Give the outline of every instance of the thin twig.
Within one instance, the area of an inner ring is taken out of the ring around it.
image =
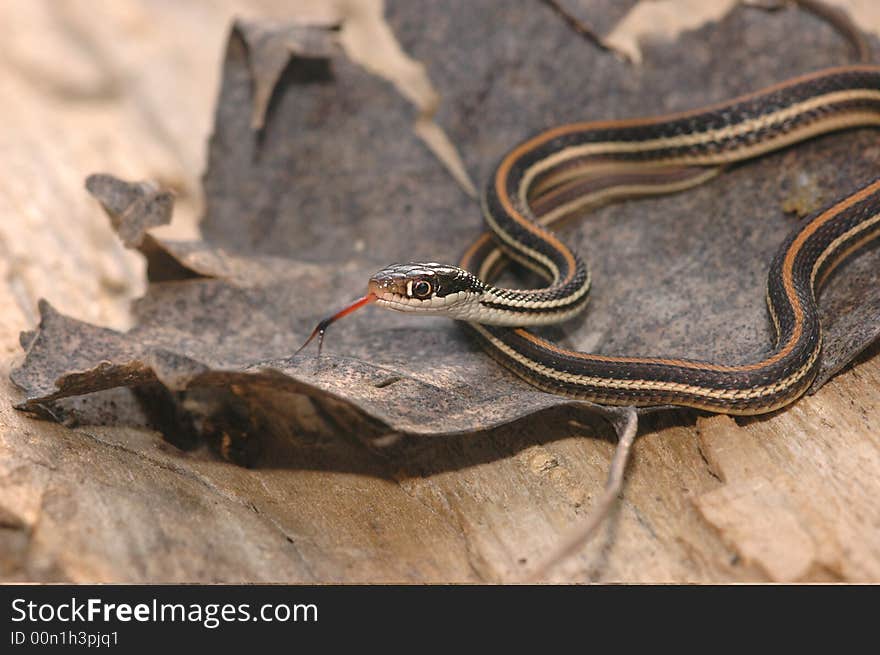
[[[872,59],[871,49],[861,30],[853,21],[848,12],[839,7],[833,6],[822,0],[746,0],[744,4],[766,11],[776,11],[790,5],[794,5],[828,23],[836,30],[850,43],[854,50],[859,63],[869,63]]]
[[[795,0],[796,4],[806,11],[811,13],[830,24],[847,39],[855,50],[859,63],[869,63],[872,59],[872,54],[868,43],[859,27],[854,23],[848,12],[839,7],[832,6],[821,0]]]
[[[612,459],[608,478],[602,495],[584,525],[573,531],[551,555],[541,562],[527,578],[530,583],[546,579],[550,570],[582,548],[593,536],[615,503],[623,485],[624,473],[638,428],[638,416],[634,408],[626,408],[625,412],[614,424],[619,436],[618,444]]]
[[[607,51],[611,51],[611,49],[597,33],[594,29],[569,12],[559,4],[558,0],[538,0],[550,8],[568,24],[571,29],[601,49]]]

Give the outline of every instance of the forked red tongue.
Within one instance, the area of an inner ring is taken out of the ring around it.
[[[317,336],[319,337],[318,346],[318,355],[319,357],[322,349],[324,336],[327,329],[331,324],[364,306],[376,300],[377,296],[369,292],[366,296],[358,299],[338,312],[320,321],[306,341],[294,354],[294,357],[305,348]]]

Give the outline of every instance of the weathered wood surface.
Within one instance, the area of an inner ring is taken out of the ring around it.
[[[15,38],[0,60],[0,82],[5,96],[0,218],[2,385],[0,425],[0,572],[5,578],[117,581],[218,580],[332,581],[515,580],[588,512],[604,481],[613,446],[601,428],[579,424],[563,414],[532,418],[514,427],[436,442],[410,440],[380,458],[354,438],[363,427],[358,418],[314,416],[309,438],[294,434],[255,470],[239,469],[202,450],[183,454],[148,430],[89,427],[73,429],[29,419],[10,408],[20,397],[4,374],[20,357],[18,331],[34,327],[36,300],[43,296],[64,313],[101,325],[126,326],[128,300],[142,294],[143,263],[123,249],[82,185],[86,174],[102,169],[132,179],[154,178],[179,190],[173,231],[192,235],[200,208],[198,178],[216,90],[222,48],[232,10],[281,15],[270,3],[189,5],[132,2],[111,4],[113,12],[94,22],[84,2],[20,3],[2,10]],[[611,581],[880,580],[880,512],[873,501],[880,490],[880,360],[876,348],[814,395],[772,418],[735,422],[725,417],[692,419],[687,415],[646,426],[635,448],[622,501],[592,545],[556,573],[559,579]],[[827,63],[838,63],[848,50],[842,42]]]

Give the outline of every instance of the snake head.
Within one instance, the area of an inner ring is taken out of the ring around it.
[[[378,305],[399,311],[427,313],[458,318],[466,317],[468,308],[477,303],[485,288],[484,283],[470,273],[458,267],[436,263],[411,263],[407,264],[393,264],[378,271],[369,281],[368,292],[376,297]]]
[[[486,286],[479,278],[458,267],[434,263],[411,263],[407,264],[395,264],[384,268],[372,276],[368,284],[368,293],[335,313],[321,320],[295,354],[299,353],[317,338],[319,356],[327,328],[341,318],[372,302],[394,310],[439,315],[462,320],[469,320],[480,306],[480,301]]]

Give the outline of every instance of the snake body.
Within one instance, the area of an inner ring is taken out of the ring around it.
[[[605,356],[564,349],[527,331],[524,326],[557,323],[584,310],[591,280],[584,260],[547,228],[592,207],[619,199],[682,191],[718,175],[724,166],[768,153],[822,134],[853,127],[880,124],[880,66],[848,66],[805,75],[734,100],[684,113],[640,119],[571,124],[548,129],[513,148],[496,166],[481,201],[488,231],[467,250],[458,267],[430,263],[389,266],[371,279],[370,292],[380,304],[398,310],[446,315],[467,322],[491,355],[522,378],[546,391],[605,404],[636,406],[674,404],[733,414],[755,414],[771,411],[791,402],[807,390],[818,368],[822,340],[815,295],[825,278],[844,258],[880,235],[880,180],[875,180],[804,221],[782,244],[769,269],[767,303],[777,335],[776,344],[758,361],[737,365],[671,358]],[[548,281],[544,288],[525,290],[499,288],[490,284],[504,262],[503,253],[533,269]]]

